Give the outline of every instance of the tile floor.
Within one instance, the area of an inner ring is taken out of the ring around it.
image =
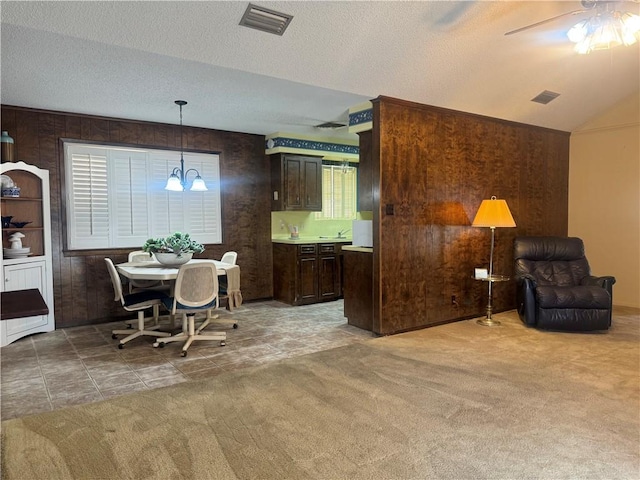
[[[246,304],[232,314],[220,309],[220,320],[207,330],[227,330],[226,347],[220,347],[218,342],[195,342],[189,349],[187,357],[180,357],[181,342],[169,344],[164,348],[152,348],[153,337],[143,337],[133,340],[121,350],[117,348],[117,341],[111,338],[111,329],[123,328],[124,322],[67,328],[23,338],[1,349],[0,410],[2,420],[48,411],[67,406],[97,401],[116,396],[192,380],[208,378],[229,370],[252,366],[371,339],[371,333],[348,325],[343,314],[342,300],[314,305],[294,307],[273,301]],[[238,321],[239,329],[231,328],[234,321]]]

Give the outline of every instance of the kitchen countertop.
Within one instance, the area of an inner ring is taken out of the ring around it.
[[[272,239],[272,243],[296,244],[329,243],[336,243],[351,244],[352,239],[348,237],[342,238],[331,237],[309,236],[301,236],[298,238],[294,239],[288,236],[273,236]]]
[[[342,247],[342,250],[366,253],[373,253],[373,248],[371,247],[367,247],[348,245],[350,246],[346,246]]]

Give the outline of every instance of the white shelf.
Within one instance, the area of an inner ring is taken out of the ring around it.
[[[0,348],[33,333],[53,331],[55,329],[51,248],[51,231],[49,181],[49,171],[21,162],[0,164],[0,173],[9,175],[18,185],[22,185],[21,198],[5,197],[0,198],[2,214],[29,218],[18,218],[17,221],[33,221],[36,227],[20,229],[26,236],[23,240],[23,245],[31,247],[34,254],[26,257],[16,258],[0,258],[0,265],[2,273],[1,291],[11,291],[37,288],[48,306],[49,314],[0,321]],[[8,247],[7,238],[17,229],[3,229],[3,247]]]

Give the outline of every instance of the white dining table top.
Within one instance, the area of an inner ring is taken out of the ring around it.
[[[177,278],[179,267],[169,267],[154,260],[155,261],[133,262],[127,262],[116,265],[117,270],[125,277],[135,280],[174,280]],[[226,275],[226,267],[231,267],[234,265],[214,260],[216,266],[218,275]],[[188,263],[198,263],[211,261],[212,260],[192,259]]]

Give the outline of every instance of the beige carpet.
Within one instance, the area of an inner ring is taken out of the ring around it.
[[[206,381],[188,383],[53,412],[2,422],[2,472],[4,480],[61,479],[582,479],[638,479],[640,475],[640,400],[640,316],[637,311],[616,316],[613,329],[603,335],[541,332],[524,327],[513,312],[497,315],[504,326],[489,328],[467,321],[369,341],[292,359],[270,365],[231,372]]]

